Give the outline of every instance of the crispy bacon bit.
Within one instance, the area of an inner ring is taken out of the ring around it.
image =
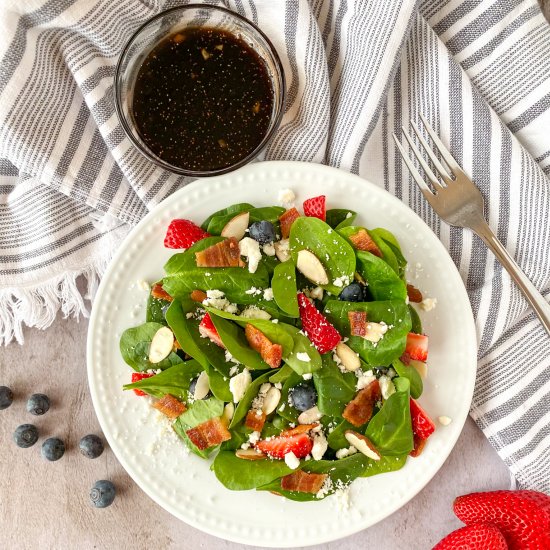
[[[417,303],[421,303],[423,299],[423,297],[421,291],[412,285],[411,284],[407,284],[407,294],[410,302]]]
[[[244,262],[240,259],[240,254],[238,241],[234,238],[230,237],[203,250],[195,253],[197,266],[200,267],[243,267],[245,266]]]
[[[293,207],[282,214],[279,218],[281,228],[282,238],[285,239],[289,237],[291,227],[294,222],[300,215],[296,208]]]
[[[210,447],[218,445],[225,441],[231,439],[231,434],[220,418],[213,418],[200,424],[194,428],[187,430],[186,433],[189,438],[196,447],[200,450],[204,450]]]
[[[328,475],[326,474],[319,474],[303,472],[302,470],[298,470],[286,476],[281,479],[281,487],[283,490],[300,492],[305,493],[317,494],[323,485]]]
[[[174,339],[173,350],[175,352],[182,349],[181,346],[177,340],[178,339]]]
[[[413,448],[409,454],[409,456],[413,457],[417,457],[422,453],[427,442],[427,439],[420,438],[418,435],[414,434],[414,446]]]
[[[262,359],[272,368],[277,368],[280,366],[282,359],[282,346],[279,344],[273,344],[261,331],[251,324],[249,322],[245,327],[245,335],[250,346],[261,355]]]
[[[161,398],[153,404],[153,407],[158,410],[166,416],[172,419],[176,418],[186,411],[186,407],[184,403],[183,403],[175,397],[169,394],[166,394]]]
[[[266,415],[260,410],[254,409],[250,409],[247,414],[245,422],[245,426],[251,430],[261,432],[265,423],[266,419]]]
[[[193,290],[190,295],[191,300],[195,301],[196,302],[201,303],[207,298],[207,294],[204,291],[200,290]]]
[[[360,251],[367,251],[379,257],[382,257],[382,253],[378,247],[375,242],[369,234],[365,229],[361,229],[356,233],[349,236],[349,239],[352,243],[355,248]]]
[[[319,425],[317,422],[313,424],[302,424],[290,429],[281,432],[280,436],[290,437],[296,435],[302,434],[303,433],[307,433],[311,430]]]
[[[169,301],[171,302],[173,299],[163,288],[161,283],[156,283],[152,286],[151,290],[151,294],[154,298]]]
[[[376,402],[381,399],[381,392],[378,380],[373,380],[373,381],[357,393],[353,400],[347,404],[342,414],[343,418],[352,424],[357,427],[361,426],[368,422],[372,416],[374,406]]]
[[[351,311],[347,313],[350,325],[351,332],[351,336],[357,336],[364,337],[367,333],[367,313],[362,311]]]

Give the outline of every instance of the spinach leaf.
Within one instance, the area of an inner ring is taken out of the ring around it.
[[[390,245],[374,231],[369,231],[371,237],[380,250],[382,254],[382,258],[393,270],[401,279],[400,267],[396,257]]]
[[[230,424],[230,428],[236,427],[246,416],[251,406],[252,402],[257,395],[262,384],[269,381],[270,371],[265,373],[264,373],[252,382],[247,389],[242,399],[241,399],[236,407],[233,417]]]
[[[283,358],[287,365],[291,367],[297,374],[302,375],[308,373],[312,373],[321,369],[322,363],[321,356],[310,340],[296,327],[283,323],[278,323],[277,326],[293,338],[293,347],[292,352],[283,356]],[[297,354],[308,354],[309,362],[299,358]]]
[[[288,467],[284,461],[267,459],[254,461],[241,459],[236,456],[234,452],[228,451],[221,451],[216,457],[213,463],[212,468],[219,481],[227,488],[233,490],[248,490],[265,485],[276,479],[288,474],[292,473],[292,469]]]
[[[325,268],[330,282],[322,287],[337,296],[343,288],[334,284],[335,279],[347,278],[351,283],[356,267],[356,263],[354,250],[346,240],[326,223],[317,218],[301,216],[292,225],[290,235],[290,249],[293,262],[297,263],[298,252],[303,249],[307,249],[316,255]]]
[[[224,240],[224,238],[217,236],[204,238],[198,241],[189,248],[183,252],[174,254],[171,256],[164,266],[164,270],[167,275],[174,275],[192,269],[196,268],[196,258],[195,253],[206,249],[207,248]]]
[[[402,454],[404,455],[390,456],[382,456],[379,461],[370,460],[361,476],[362,477],[369,477],[380,474],[399,470],[405,465],[408,454]]]
[[[399,358],[405,350],[407,335],[411,327],[411,320],[409,311],[405,302],[400,300],[372,302],[347,302],[335,300],[330,300],[325,307],[324,314],[343,336],[349,336],[350,332],[348,313],[354,311],[365,311],[369,321],[386,323],[390,327],[382,339],[375,345],[371,342],[359,336],[350,336],[348,344],[370,366],[388,366],[395,358]]]
[[[398,299],[405,300],[407,296],[406,286],[404,282],[394,270],[382,259],[368,252],[359,251],[357,254],[357,270],[367,282],[369,291],[376,301]]]
[[[146,322],[155,322],[166,326],[166,322],[164,312],[165,307],[169,305],[168,301],[156,298],[149,294],[147,302],[146,313]]]
[[[366,425],[358,428],[350,423],[344,419],[328,434],[327,439],[328,444],[331,449],[337,450],[351,446],[345,437],[345,432],[348,430],[353,430],[358,432],[362,432],[366,426]]]
[[[383,240],[392,252],[397,262],[398,268],[398,273],[403,280],[407,264],[407,259],[403,256],[399,243],[394,235],[389,231],[383,228],[377,228],[373,230],[372,229],[371,234],[374,233],[375,235]]]
[[[412,324],[411,328],[411,332],[418,334],[422,334],[423,332],[422,327],[422,323],[419,315],[415,308],[410,304],[408,304]]]
[[[243,424],[241,424],[233,428],[230,428],[229,430],[231,434],[231,439],[226,441],[221,444],[220,451],[235,451],[241,447],[248,439],[249,435],[252,431]]]
[[[263,264],[267,271],[270,277],[272,277],[275,269],[280,263],[277,257],[276,256],[272,256],[262,255],[262,257],[260,261],[261,264]]]
[[[403,362],[396,358],[392,363],[393,367],[399,376],[408,380],[410,384],[410,393],[413,398],[416,399],[422,394],[423,390],[423,384],[422,379],[420,375],[416,369],[412,366],[405,365]]]
[[[351,210],[343,209],[330,209],[326,211],[326,223],[334,229],[347,226],[352,224],[356,217],[357,213]]]
[[[271,283],[274,299],[280,309],[290,317],[299,318],[299,312],[297,296],[296,270],[292,261],[289,260],[283,263],[280,263],[275,267]]]
[[[408,388],[408,381],[403,378],[395,378],[396,388],[406,386],[407,391],[397,391],[386,400],[379,411],[373,416],[368,425],[365,434],[375,445],[382,455],[396,456],[408,454],[413,448],[413,436],[410,411],[410,400]]]
[[[232,218],[239,213],[250,210],[254,208],[254,206],[248,203],[237,203],[213,213],[201,224],[201,228],[206,232],[210,222],[214,217],[232,214]]]
[[[281,398],[276,412],[283,418],[291,422],[296,422],[300,412],[293,406],[289,403],[289,391],[299,383],[303,381],[302,377],[293,371],[284,383],[281,392]]]
[[[294,371],[290,366],[285,364],[281,367],[275,371],[273,375],[269,377],[269,382],[274,384],[279,382],[284,383]]]
[[[233,398],[229,388],[229,377],[226,377],[209,364],[205,369],[209,379],[210,390],[215,397],[225,402],[230,402]]]
[[[192,380],[198,376],[203,371],[203,367],[195,360],[190,360],[176,365],[159,373],[152,377],[143,379],[134,383],[123,385],[123,390],[139,389],[155,397],[160,398],[167,394],[170,394],[184,401],[188,400],[189,388]]]
[[[151,369],[166,369],[183,362],[182,360],[175,352],[171,352],[165,359],[158,363],[151,363],[148,358],[151,341],[157,331],[165,325],[153,322],[148,322],[136,327],[130,328],[124,331],[121,337],[119,345],[121,354],[124,361],[136,371],[141,372]]]
[[[270,206],[266,207],[254,208],[240,210],[240,212],[248,211],[250,215],[249,223],[251,224],[258,221],[268,221],[274,224],[278,223],[278,218],[285,212],[284,208],[276,206]],[[214,215],[209,221],[207,231],[212,234],[219,235],[227,223],[237,215],[234,212],[221,215]]]
[[[333,359],[331,354],[326,354],[322,356],[322,368],[312,374],[318,397],[317,404],[319,411],[328,416],[333,417],[341,417],[343,411],[345,407],[354,397],[356,393],[356,383],[357,379],[354,373],[342,373]]]

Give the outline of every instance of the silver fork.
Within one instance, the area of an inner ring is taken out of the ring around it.
[[[480,191],[458,164],[422,115],[419,115],[436,148],[447,165],[449,170],[444,167],[418,129],[411,120],[411,125],[420,142],[440,176],[441,180],[436,176],[415,145],[403,126],[403,134],[412,152],[417,159],[431,184],[431,189],[423,179],[395,134],[393,137],[404,161],[423,194],[436,213],[447,223],[454,226],[471,229],[480,237],[512,277],[539,318],[549,335],[550,333],[550,305],[526,276],[493,232],[484,218],[484,202]]]

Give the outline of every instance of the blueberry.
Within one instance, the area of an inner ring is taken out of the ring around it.
[[[41,453],[44,458],[50,461],[56,461],[60,459],[64,454],[65,450],[65,446],[63,441],[58,438],[50,438],[44,441],[42,445]]]
[[[268,221],[259,221],[252,224],[249,229],[249,234],[251,238],[257,241],[261,244],[265,244],[273,242],[276,238],[274,225]]]
[[[363,301],[364,297],[364,293],[362,285],[358,283],[352,283],[344,288],[341,292],[339,296],[339,300],[344,301],[354,302],[358,302]]]
[[[302,382],[291,388],[289,395],[293,406],[299,411],[305,411],[310,409],[315,406],[317,399],[317,393],[313,384],[304,382]]]
[[[30,447],[36,443],[39,437],[38,430],[34,425],[28,424],[25,424],[18,426],[14,433],[13,437],[15,442],[18,446],[22,448],[26,448]]]
[[[36,416],[39,416],[44,414],[49,410],[50,406],[50,400],[46,395],[42,394],[33,394],[28,400],[26,407],[28,412]]]
[[[103,508],[107,507],[112,504],[114,500],[116,492],[114,486],[112,482],[107,480],[100,480],[95,483],[90,492],[90,498],[94,506],[98,508]]]
[[[103,443],[100,437],[94,434],[90,434],[85,436],[80,440],[79,447],[81,453],[88,458],[93,459],[97,458],[103,453],[104,447]]]
[[[13,400],[13,394],[12,390],[8,387],[4,386],[0,386],[0,410],[6,409],[7,408],[12,404]]]

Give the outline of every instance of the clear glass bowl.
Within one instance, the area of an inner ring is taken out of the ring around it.
[[[142,25],[129,40],[122,52],[115,72],[115,105],[118,116],[126,134],[136,148],[145,156],[160,167],[175,173],[192,177],[203,177],[223,174],[239,168],[257,157],[270,141],[279,125],[284,111],[285,89],[285,79],[281,61],[273,45],[264,33],[251,22],[236,13],[221,7],[202,4],[190,4],[161,12]],[[263,61],[271,82],[273,94],[273,105],[269,125],[262,140],[253,151],[233,164],[219,169],[202,171],[188,169],[172,165],[155,154],[147,145],[140,136],[134,119],[132,106],[134,85],[140,68],[150,52],[167,36],[190,28],[205,27],[216,28],[230,33],[244,41],[254,50]]]

